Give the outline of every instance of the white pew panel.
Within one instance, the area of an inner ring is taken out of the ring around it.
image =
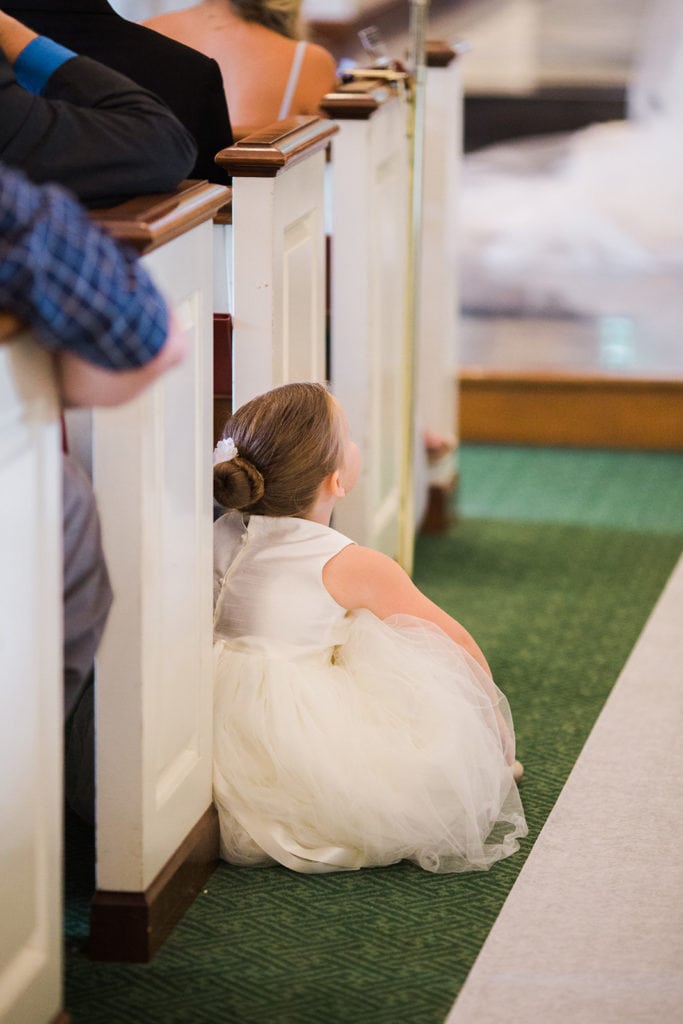
[[[457,355],[459,313],[458,274],[458,200],[460,165],[462,149],[462,94],[460,67],[456,51],[446,44],[428,43],[425,106],[424,163],[419,313],[416,353],[416,417],[419,425],[453,441],[454,449],[429,466],[429,502],[426,519],[427,529],[444,528],[448,518],[449,495],[457,479],[458,420]]]
[[[189,182],[170,198],[152,199],[142,211],[138,199],[97,216],[114,235],[137,243],[149,272],[168,299],[189,342],[186,359],[129,404],[95,411],[92,416],[92,473],[102,525],[103,542],[115,597],[97,660],[96,690],[97,822],[97,890],[91,906],[90,953],[100,959],[148,960],[212,868],[218,854],[215,812],[211,805],[212,625],[212,319],[213,313],[212,218],[230,193],[224,187]],[[192,875],[190,861],[199,869]]]
[[[336,128],[324,120],[308,117],[293,117],[253,134],[221,152],[216,159],[233,177],[232,202],[232,226],[221,229],[230,233],[233,254],[224,263],[232,268],[232,285],[223,293],[232,297],[233,331],[233,407],[238,407],[250,398],[280,384],[300,380],[322,380],[326,379],[325,328],[324,152]],[[218,238],[219,248],[226,245]]]
[[[211,228],[207,223],[144,258],[148,270],[173,301],[174,310],[189,338],[188,357],[148,391],[126,406],[95,412],[93,438],[94,482],[101,514],[103,542],[116,598],[98,655],[96,718],[98,742],[97,787],[98,851],[97,890],[144,891],[211,802],[211,630],[211,603],[207,582],[211,577],[210,401],[212,390],[210,331],[211,300],[201,282],[211,279]],[[142,741],[129,745],[130,732]],[[123,820],[135,827],[120,830]]]
[[[331,175],[332,201],[331,290],[331,378],[333,391],[347,412],[351,430],[361,450],[362,472],[356,488],[335,510],[334,525],[358,542],[397,557],[400,548],[401,480],[402,445],[406,432],[406,375],[409,371],[404,358],[408,278],[407,248],[409,221],[409,159],[406,103],[390,86],[367,81],[324,97],[322,107],[341,129],[334,141]]]
[[[59,413],[51,359],[25,332],[0,345],[0,492],[2,496],[0,542],[0,681],[3,710],[0,727],[0,868],[3,880],[0,895],[0,1019],[6,1024],[43,1024],[56,1019],[61,1007],[62,803],[63,682],[62,677],[62,467]]]

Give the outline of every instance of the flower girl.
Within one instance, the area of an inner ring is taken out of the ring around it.
[[[514,759],[514,735],[507,701],[495,685],[482,652],[466,630],[420,592],[392,558],[355,544],[329,526],[333,509],[357,481],[360,459],[342,409],[322,384],[301,383],[281,386],[248,402],[230,417],[214,456],[214,494],[227,513],[215,522],[214,603],[215,700],[214,793],[220,820],[222,857],[236,865],[281,864],[299,872],[326,872],[392,864],[406,859],[433,873],[483,869],[515,852],[527,829],[516,784],[522,768]]]

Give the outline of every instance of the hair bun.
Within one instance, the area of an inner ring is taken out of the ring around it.
[[[236,456],[228,461],[218,463],[214,467],[214,498],[224,508],[247,509],[262,498],[265,489],[263,475],[248,459]]]

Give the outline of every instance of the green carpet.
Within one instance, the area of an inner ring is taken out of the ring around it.
[[[67,833],[66,1006],[78,1024],[441,1024],[555,800],[606,697],[681,551],[683,540],[683,456],[669,456],[468,447],[463,453],[460,520],[447,536],[420,537],[417,548],[415,582],[472,630],[487,655],[497,680],[509,697],[516,725],[519,755],[527,768],[522,793],[531,832],[519,853],[483,874],[431,876],[408,864],[350,874],[299,876],[282,869],[236,869],[222,864],[151,965],[94,965],[81,953],[92,874],[88,832],[71,822]]]

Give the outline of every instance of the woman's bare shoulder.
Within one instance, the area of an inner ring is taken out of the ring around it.
[[[314,89],[316,96],[316,104],[328,92],[332,91],[336,83],[336,65],[332,54],[321,46],[311,43],[307,43],[301,74],[301,83],[309,89]]]
[[[192,26],[188,16],[190,12],[184,9],[178,11],[157,15],[143,21],[140,24],[156,31],[171,38],[183,40],[187,35],[188,30]]]

